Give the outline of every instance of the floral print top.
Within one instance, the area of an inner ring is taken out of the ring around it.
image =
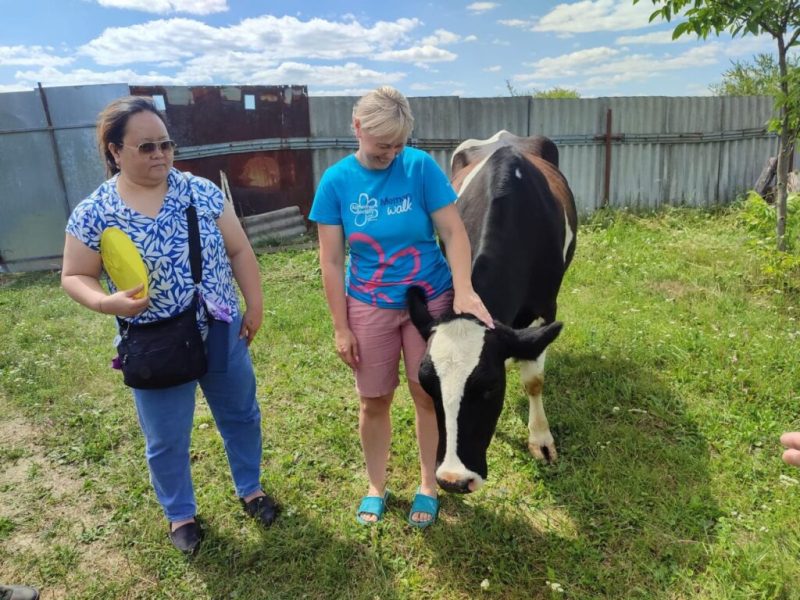
[[[228,309],[232,317],[238,316],[239,308],[232,270],[221,233],[216,224],[224,209],[224,199],[218,187],[210,181],[173,168],[168,175],[168,192],[157,216],[152,218],[133,210],[124,203],[117,191],[117,175],[108,180],[73,210],[65,230],[94,251],[99,252],[102,232],[108,227],[117,227],[129,236],[140,253],[148,273],[150,305],[145,311],[128,320],[133,323],[147,323],[174,316],[190,306],[195,289],[189,258],[188,232],[185,211],[190,202],[194,203],[198,216],[203,264],[202,279],[199,287],[203,298]],[[198,305],[198,322],[205,331],[206,312],[202,302]],[[111,293],[118,291],[104,269],[104,275]]]

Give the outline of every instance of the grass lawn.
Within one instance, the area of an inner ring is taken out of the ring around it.
[[[263,415],[265,487],[285,509],[269,531],[246,519],[234,495],[221,441],[205,403],[199,400],[193,432],[193,477],[207,538],[199,556],[188,561],[173,550],[166,536],[167,526],[150,486],[132,399],[117,373],[108,368],[114,333],[113,319],[83,309],[60,291],[57,273],[0,277],[0,582],[36,584],[46,599],[172,598],[176,599],[341,598],[552,598],[675,599],[800,598],[800,471],[782,464],[779,433],[800,427],[800,293],[790,277],[780,285],[764,271],[763,257],[749,246],[750,235],[736,208],[718,212],[673,209],[656,215],[600,214],[580,228],[577,254],[561,291],[559,316],[566,328],[548,353],[544,401],[560,456],[555,466],[536,465],[526,450],[527,401],[515,369],[510,369],[506,405],[489,452],[489,479],[483,490],[468,496],[443,495],[439,524],[421,533],[404,522],[418,479],[412,405],[406,389],[399,390],[393,410],[394,432],[389,480],[392,495],[386,517],[378,527],[359,527],[353,513],[367,486],[357,434],[357,404],[349,371],[336,358],[314,250],[293,250],[259,256],[267,309],[264,326],[252,347]]]

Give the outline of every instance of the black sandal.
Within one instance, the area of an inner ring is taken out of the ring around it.
[[[248,503],[239,498],[246,513],[251,517],[258,520],[264,527],[269,527],[276,519],[278,510],[278,506],[274,500],[268,495],[264,495],[251,499]]]
[[[169,537],[174,547],[186,555],[191,556],[195,555],[199,549],[202,536],[202,532],[197,522],[195,521],[183,525],[173,531],[169,531]]]

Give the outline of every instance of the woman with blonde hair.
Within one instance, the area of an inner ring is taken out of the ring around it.
[[[341,360],[353,370],[360,402],[359,431],[370,485],[356,512],[357,520],[364,525],[382,520],[386,503],[386,473],[391,437],[390,405],[399,382],[399,359],[403,356],[409,388],[415,407],[421,478],[408,518],[409,525],[423,529],[437,520],[438,508],[435,462],[438,433],[433,401],[420,385],[417,373],[426,345],[409,319],[405,293],[410,286],[423,287],[431,314],[437,315],[451,309],[458,313],[471,313],[492,327],[492,318],[471,285],[471,253],[467,235],[455,205],[456,195],[445,174],[427,153],[405,145],[415,122],[408,101],[398,90],[384,85],[360,98],[353,110],[352,123],[359,149],[328,169],[320,181],[309,218],[318,223],[323,284],[334,327],[336,349]],[[446,260],[436,239],[437,232],[447,251]],[[349,260],[345,276],[345,242],[349,248]]]

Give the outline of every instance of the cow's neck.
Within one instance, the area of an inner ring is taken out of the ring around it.
[[[517,315],[521,300],[521,291],[527,286],[519,280],[520,274],[513,272],[509,265],[493,259],[489,254],[479,251],[473,262],[472,277],[473,287],[484,303],[493,318],[507,325],[511,325]]]

